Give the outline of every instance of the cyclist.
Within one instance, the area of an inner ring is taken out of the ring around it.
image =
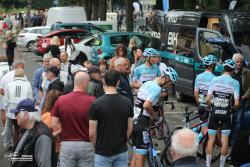
[[[137,67],[134,72],[134,75],[132,83],[132,87],[136,89],[139,89],[141,85],[147,81],[151,81],[155,79],[155,78],[161,76],[159,68],[156,64],[160,55],[160,53],[154,49],[152,48],[146,48],[144,51],[143,55],[146,57],[146,62],[143,64]]]
[[[161,93],[161,89],[164,87],[172,87],[174,83],[175,84],[177,79],[177,75],[176,71],[172,68],[171,67],[167,67],[164,71],[164,75],[160,75],[162,76],[156,78],[152,81],[149,81],[142,85],[139,90],[138,93],[137,97],[135,101],[134,114],[134,129],[132,139],[135,150],[133,158],[131,163],[131,167],[143,167],[145,162],[148,149],[149,137],[149,131],[144,129],[149,128],[150,121],[150,117],[152,117],[155,123],[155,124],[159,124],[162,120],[162,118],[157,116],[153,109],[153,105],[156,104],[157,101]]]
[[[195,100],[198,106],[198,111],[200,118],[201,121],[205,121],[208,117],[209,111],[207,108],[207,106],[205,98],[206,98],[208,89],[212,79],[216,77],[213,73],[214,70],[216,66],[217,59],[216,57],[212,55],[209,55],[203,58],[203,66],[204,64],[206,71],[198,75],[197,76],[195,80],[194,93]],[[203,136],[204,131],[207,126],[207,123],[203,124],[202,125],[202,134],[201,132],[198,136],[198,140],[202,138]]]
[[[239,82],[231,77],[236,67],[236,64],[233,60],[229,59],[223,62],[224,70],[223,75],[216,77],[212,80],[207,94],[206,101],[209,108],[211,107],[208,126],[208,132],[209,138],[207,146],[206,165],[210,167],[213,148],[215,142],[216,136],[216,131],[219,127],[221,130],[221,142],[222,144],[220,162],[220,167],[224,167],[225,162],[228,152],[228,144],[229,136],[231,132],[231,120],[230,113],[232,108],[236,109],[239,105],[239,93],[240,87]]]

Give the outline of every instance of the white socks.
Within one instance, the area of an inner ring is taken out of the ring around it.
[[[220,167],[224,167],[227,156],[220,156]]]
[[[210,167],[211,163],[212,155],[210,154],[206,154],[206,166],[209,167]]]

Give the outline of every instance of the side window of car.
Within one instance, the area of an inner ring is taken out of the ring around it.
[[[92,46],[95,40],[95,38],[92,39],[85,43],[85,46]]]
[[[150,38],[142,35],[136,35],[132,37],[136,40],[137,46],[139,46],[145,48],[149,47],[150,43]]]
[[[120,36],[116,35],[118,36],[111,36],[110,39],[111,45],[115,47],[116,46],[118,45],[116,44],[124,44],[127,48],[129,43],[130,37],[129,35],[118,35]]]

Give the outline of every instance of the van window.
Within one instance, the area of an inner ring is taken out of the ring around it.
[[[194,57],[195,43],[195,41],[196,29],[191,27],[180,27],[179,32],[177,36],[177,54],[184,55],[188,57]]]
[[[149,47],[150,42],[150,38],[142,35],[135,35],[131,38],[134,38],[137,44],[137,46],[139,46],[145,48]]]
[[[118,36],[112,36],[110,37],[110,41],[112,46],[117,46],[117,44],[123,44],[127,47],[128,47],[129,39],[130,41],[130,36],[128,35],[118,35],[120,36],[116,35]]]
[[[199,47],[199,53],[200,59],[201,59],[206,56],[211,54],[212,55],[216,56],[219,62],[220,63],[221,63],[227,59],[231,58],[232,54],[231,56],[226,49],[218,44],[212,44],[207,42],[206,39],[209,38],[218,38],[219,36],[219,35],[212,32],[206,31],[200,31],[199,35],[199,39],[198,44],[199,44],[198,49]]]

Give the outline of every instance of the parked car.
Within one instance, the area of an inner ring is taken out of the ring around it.
[[[107,33],[98,34],[96,38],[94,39],[92,45],[91,43],[92,49],[90,61],[91,59],[92,63],[97,64],[98,60],[101,59],[109,59],[113,57],[115,53],[115,51],[117,44],[123,44],[127,47],[128,47],[129,41],[132,37],[133,38],[135,39],[138,46],[146,48],[147,47],[149,47],[150,43],[150,37],[144,34],[137,32],[119,32],[113,33],[105,32]],[[128,56],[130,59],[130,52],[128,52]]]
[[[60,40],[60,44],[63,45],[64,45],[64,43],[65,37],[69,36],[73,39],[74,43],[78,43],[79,42],[83,39],[89,35],[91,35],[92,34],[87,31],[79,29],[78,30],[70,29],[65,29],[63,30],[57,30],[47,34],[48,35],[42,36],[38,36],[38,40],[37,38],[35,48],[35,53],[38,55],[43,55],[45,53],[46,49],[50,44],[50,40],[51,40],[53,36],[58,36]]]
[[[90,36],[88,37],[87,37],[81,41],[79,43],[75,44],[74,45],[76,49],[77,50],[83,52],[83,54],[85,54],[89,60],[91,58],[92,46],[93,43],[96,37],[97,36]],[[61,51],[65,51],[65,47],[64,45],[59,47]]]
[[[35,27],[25,28],[21,31],[17,37],[17,46],[27,48],[29,52],[34,50],[34,45],[36,40],[38,36],[45,35],[50,32],[50,27],[48,26],[43,26],[39,27]]]
[[[53,31],[61,29],[83,29],[93,34],[95,34],[105,32],[105,30],[91,23],[66,23],[58,22],[51,25],[51,31]]]

